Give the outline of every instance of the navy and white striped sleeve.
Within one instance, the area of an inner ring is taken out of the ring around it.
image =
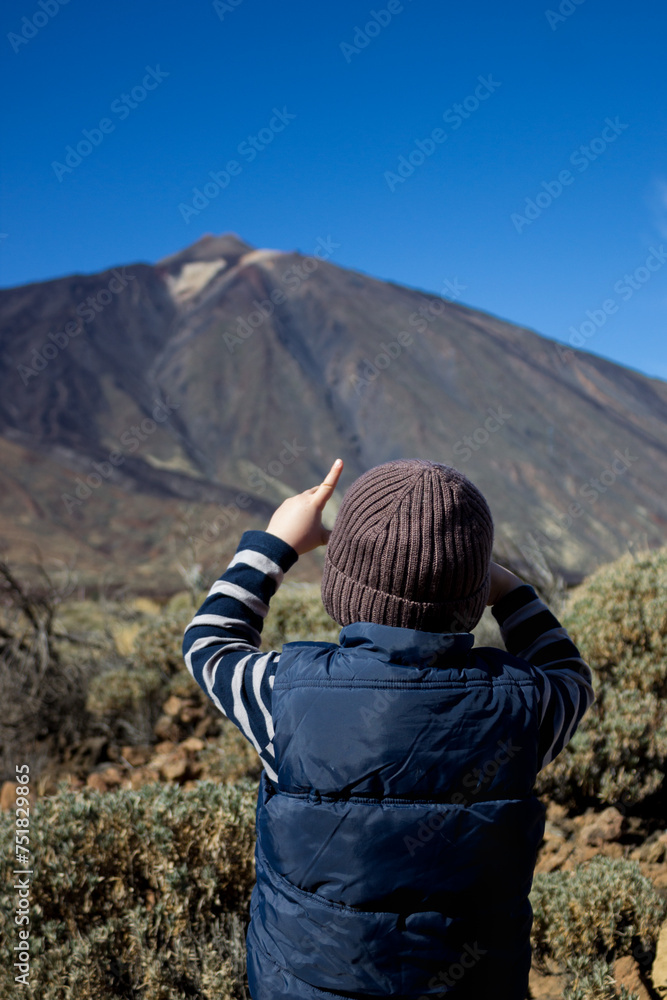
[[[531,586],[524,584],[507,594],[492,608],[508,652],[529,662],[534,668],[541,694],[540,732],[538,753],[540,770],[552,761],[568,743],[584,715],[594,700],[591,671],[567,632]]]
[[[269,776],[276,781],[271,698],[274,677],[280,652],[259,653],[262,626],[269,609],[269,602],[282,581],[284,574],[298,559],[297,553],[290,545],[268,532],[251,530],[243,533],[235,555],[224,573],[211,587],[206,599],[184,632],[183,655],[190,674],[221,712],[234,722],[256,749]]]

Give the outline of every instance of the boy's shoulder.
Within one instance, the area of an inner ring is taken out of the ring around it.
[[[397,680],[396,668],[403,681],[410,679],[404,676],[407,665],[412,673],[416,668],[424,680],[427,673],[429,679],[436,681],[440,678],[446,682],[509,683],[531,684],[535,682],[536,670],[529,662],[499,647],[487,646],[473,646],[473,636],[468,636],[469,644],[438,657],[432,655],[420,662],[407,663],[404,658],[390,658],[384,662],[388,679]],[[338,673],[335,664],[338,659],[344,660],[343,673],[352,679],[355,661],[361,663],[367,660],[369,650],[362,647],[355,650],[333,641],[298,640],[284,644],[279,658],[278,673],[283,674],[299,664],[309,660],[318,672],[323,671],[327,675]],[[375,654],[378,650],[372,650],[371,659],[378,666]],[[367,672],[362,670],[359,679]]]
[[[509,679],[513,679],[519,682],[535,681],[536,673],[536,668],[526,660],[498,647],[488,646],[475,646],[471,651],[471,659],[475,659],[477,666],[481,669],[486,669],[493,676],[503,675]]]

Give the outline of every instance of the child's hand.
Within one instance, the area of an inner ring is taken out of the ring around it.
[[[319,546],[327,543],[331,532],[322,526],[321,521],[322,512],[338,482],[343,466],[343,461],[337,458],[324,481],[320,484],[285,500],[277,509],[273,515],[266,530],[291,545],[299,555],[303,554]]]
[[[522,585],[523,581],[513,573],[496,563],[492,561],[490,565],[491,587],[487,605],[492,606],[508,593],[513,590]]]

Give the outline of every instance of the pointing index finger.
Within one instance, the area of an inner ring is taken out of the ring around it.
[[[326,504],[337,484],[343,468],[343,459],[336,459],[327,475],[316,491],[315,496],[316,501],[323,506]]]

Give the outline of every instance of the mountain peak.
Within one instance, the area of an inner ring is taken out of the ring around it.
[[[254,250],[253,246],[240,239],[237,234],[231,232],[220,235],[206,233],[196,241],[182,250],[159,260],[156,266],[172,273],[181,269],[184,264],[195,262],[206,262],[220,260],[225,260],[228,266],[233,266],[244,255]]]

